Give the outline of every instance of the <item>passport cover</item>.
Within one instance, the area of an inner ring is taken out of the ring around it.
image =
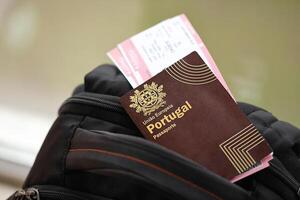
[[[192,53],[181,59],[133,90],[121,97],[121,103],[139,129],[146,138],[181,154],[214,172],[230,180],[239,175],[261,164],[262,160],[273,152],[269,145],[254,126],[241,111],[238,106],[212,72],[196,52]]]

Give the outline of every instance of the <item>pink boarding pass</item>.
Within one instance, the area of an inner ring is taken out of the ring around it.
[[[185,15],[182,14],[166,20],[146,30],[135,35],[119,44],[118,47],[123,57],[127,62],[133,73],[135,73],[138,79],[140,80],[138,84],[141,84],[160,72],[168,66],[169,66],[175,62],[193,51],[197,51],[198,53],[207,64],[226,90],[231,94],[231,93],[227,85],[218,68],[205,45]]]

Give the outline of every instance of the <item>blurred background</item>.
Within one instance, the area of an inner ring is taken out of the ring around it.
[[[206,44],[224,76],[236,99],[261,106],[269,110],[279,118],[300,127],[300,91],[300,60],[300,0],[268,0],[262,1],[224,0],[130,0],[126,1],[118,0],[47,0],[0,0],[0,158],[0,199],[4,199],[16,188],[20,186],[30,168],[46,134],[57,114],[57,109],[70,94],[74,87],[83,81],[84,75],[99,64],[111,62],[106,56],[106,52],[128,37],[137,33],[165,19],[182,13],[186,14]]]

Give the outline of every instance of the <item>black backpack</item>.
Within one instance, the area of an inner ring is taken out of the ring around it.
[[[270,144],[275,153],[270,167],[234,184],[186,158],[157,144],[145,140],[121,106],[119,102],[119,97],[132,89],[128,82],[115,66],[109,65],[102,65],[86,75],[84,84],[76,88],[72,96],[64,102],[59,111],[59,115],[49,132],[38,154],[34,164],[21,190],[18,191],[8,199],[13,200],[155,200],[285,200],[295,200],[300,198],[300,130],[285,122],[279,121],[270,113],[260,108],[244,103],[238,103],[241,109],[260,131]]]

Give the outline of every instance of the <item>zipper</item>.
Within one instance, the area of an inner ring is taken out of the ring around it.
[[[274,173],[278,175],[280,179],[290,186],[295,192],[296,190],[296,194],[300,197],[300,185],[296,179],[293,176],[283,169],[282,168],[282,167],[273,162],[270,162],[270,170]]]
[[[35,188],[29,188],[27,189],[21,189],[16,192],[12,197],[13,198],[9,198],[9,200],[40,200],[40,196],[39,191]]]
[[[100,97],[100,94],[99,97],[86,96],[73,96],[64,101],[64,102],[61,107],[69,103],[78,103],[88,105],[96,106],[109,111],[118,112],[124,114],[125,112],[123,108],[120,103],[111,101],[107,99],[103,98]]]
[[[97,197],[99,198],[89,196],[87,195],[81,194],[78,192],[73,191],[63,188],[61,188],[53,186],[53,189],[49,189],[50,186],[34,186],[29,188],[25,189],[18,190],[9,200],[41,200],[45,199],[58,200],[108,200],[107,198],[103,197]]]

